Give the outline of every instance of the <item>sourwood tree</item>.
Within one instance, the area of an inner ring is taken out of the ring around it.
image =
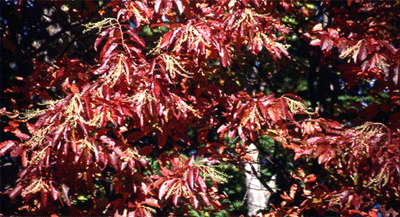
[[[199,215],[245,215],[245,209],[238,210],[231,193],[225,191],[236,174],[244,174],[244,163],[254,169],[249,171],[270,194],[269,207],[258,211],[266,216],[308,215],[349,215],[376,216],[380,213],[395,216],[400,212],[399,87],[399,1],[378,3],[371,1],[303,1],[229,0],[195,1],[181,0],[129,1],[111,0],[92,12],[104,17],[97,21],[82,21],[85,34],[97,34],[93,44],[97,57],[94,64],[81,58],[59,57],[52,63],[36,60],[32,74],[27,77],[16,77],[25,84],[5,89],[6,93],[21,96],[0,112],[7,124],[2,130],[13,134],[14,138],[0,142],[0,156],[16,158],[22,166],[13,186],[3,190],[14,202],[16,209],[13,214],[26,215],[101,215],[134,216]],[[258,149],[259,156],[254,160],[248,146]],[[274,188],[267,184],[273,177],[277,179]],[[269,175],[257,171],[260,164]],[[55,1],[61,8],[64,1]]]

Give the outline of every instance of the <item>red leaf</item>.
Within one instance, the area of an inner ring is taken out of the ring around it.
[[[152,151],[153,150],[153,146],[149,145],[146,146],[140,149],[139,153],[144,156],[148,156]]]
[[[101,66],[102,67],[97,68],[93,73],[95,75],[100,75],[102,74],[110,68],[110,64],[109,63],[110,59],[106,59]]]
[[[29,161],[28,162],[28,158],[27,153],[24,149],[21,156],[21,161],[23,166],[26,167]]]
[[[199,161],[199,163],[207,163],[216,164],[220,163],[220,161],[211,157],[206,157],[208,158],[205,158]]]
[[[318,46],[321,45],[321,40],[319,39],[315,39],[311,41],[310,44],[310,45],[314,46]]]
[[[197,142],[200,143],[206,139],[208,134],[208,130],[204,130],[200,132],[197,138]]]
[[[189,187],[190,185],[191,189],[194,189],[194,172],[193,170],[195,169],[191,168],[189,170],[188,177]]]
[[[41,194],[41,205],[44,207],[46,207],[48,203],[48,198],[49,194],[48,194],[47,190],[42,189]]]
[[[163,183],[160,188],[159,190],[159,194],[158,196],[161,201],[170,189],[171,185],[175,183],[176,179],[176,178],[169,180]]]
[[[128,135],[127,140],[127,141],[132,142],[132,143],[137,141],[143,137],[144,135],[145,137],[145,132],[141,131],[137,131],[135,132],[134,132]]]
[[[105,47],[100,55],[101,58],[109,58],[111,53],[119,46],[119,43],[112,43],[111,45],[107,47],[105,46]],[[107,51],[106,49],[107,48]]]
[[[83,98],[84,100],[85,107],[86,113],[88,118],[91,119],[93,116],[93,112],[91,108],[89,100],[91,99],[87,96]],[[81,91],[84,92],[85,92],[85,90]]]
[[[207,190],[207,186],[203,178],[201,177],[203,176],[198,176],[197,183],[199,184],[200,188],[202,191],[203,192],[205,193]]]
[[[133,211],[128,213],[128,217],[137,217],[138,215],[138,210],[136,209]],[[130,205],[130,202],[129,203]]]
[[[16,55],[16,53],[17,47],[10,41],[5,38],[7,37],[3,37],[2,36],[1,41],[3,48],[4,48],[13,52],[14,55]]]
[[[397,54],[395,53],[399,50],[397,49],[390,44],[389,43],[388,41],[381,40],[380,43],[389,50],[392,54]]]
[[[296,95],[289,93],[285,94],[285,96],[288,96],[290,98],[292,98],[302,103],[307,107],[307,105],[302,98]]]
[[[173,197],[173,202],[176,207],[181,196],[181,194],[175,194]]]
[[[27,122],[26,125],[28,130],[30,134],[32,134],[37,130],[34,124]]]
[[[160,44],[159,48],[162,49],[167,48],[171,43],[171,36],[174,34],[172,33],[174,32],[170,31],[166,33],[165,33],[162,38]]]
[[[115,141],[105,135],[102,135],[100,138],[101,142],[104,143],[105,143],[111,147],[111,148],[115,146],[116,142],[115,144]]]
[[[197,209],[199,205],[199,202],[195,196],[193,196],[192,198],[191,196],[191,200],[190,198],[192,205],[193,203],[194,209]]]
[[[198,167],[197,166],[194,170],[194,180],[197,180],[199,176],[200,172],[200,168]]]
[[[337,30],[336,29],[328,28],[328,30],[329,36],[336,39],[339,38],[339,34]]]
[[[193,167],[194,165],[194,155],[193,155],[188,159],[187,164],[188,166]]]
[[[0,156],[2,156],[12,148],[15,146],[16,146],[16,142],[11,140],[6,141],[2,142],[0,144]]]
[[[233,138],[236,134],[237,130],[235,129],[230,131],[229,130],[228,135],[229,139],[233,139]]]
[[[130,29],[129,28],[126,32],[130,34],[133,37],[130,37],[130,39],[136,42],[141,46],[144,48],[145,48],[145,41],[141,38],[140,38],[136,32]]]
[[[358,210],[360,208],[361,204],[361,196],[357,194],[354,194],[353,197],[352,202],[356,210]]]
[[[153,216],[149,210],[147,209],[142,209],[144,208],[140,209],[144,211],[144,215],[142,214],[139,216],[152,217]]]
[[[79,87],[75,84],[71,84],[70,89],[73,94],[76,94],[80,92]]]
[[[158,204],[158,200],[155,200],[157,199],[150,197],[152,198],[146,198],[144,202],[142,203],[148,205],[149,205],[153,207],[160,208],[160,205]]]
[[[108,159],[111,165],[112,166],[117,170],[119,170],[118,163],[118,157],[116,153],[114,152],[108,154]]]
[[[219,127],[217,131],[217,133],[225,132],[228,128],[228,126],[227,125],[223,125]]]
[[[376,217],[381,216],[377,214],[378,211],[373,209],[368,212],[368,216],[372,217]],[[359,212],[355,213],[353,214],[359,214],[357,213]]]
[[[272,119],[272,123],[276,123],[280,118],[280,114],[278,110],[275,108],[277,107],[275,104],[274,106],[268,107],[268,114],[271,119]]]
[[[316,136],[318,137],[312,137],[306,140],[307,143],[310,144],[317,144],[321,143],[325,141],[323,137],[322,137]],[[304,126],[306,127],[310,126],[308,125]]]
[[[15,136],[17,136],[19,138],[23,140],[29,140],[30,138],[30,136],[24,133],[23,133],[18,129],[17,128],[14,132]]]
[[[267,107],[262,104],[258,106],[258,107],[261,112],[263,118],[267,118],[268,116],[268,112]]]
[[[342,129],[342,126],[336,121],[331,121],[327,122],[331,128],[338,129],[338,130]]]
[[[62,190],[61,197],[63,200],[67,205],[68,206],[70,207],[71,206],[71,202],[69,197],[68,195],[69,191],[69,187],[64,184],[62,184]]]
[[[367,43],[363,40],[360,45],[358,53],[358,60],[361,61],[365,60],[366,59],[368,54],[367,51],[365,43]]]
[[[162,2],[162,0],[156,0],[154,5],[154,9],[156,13],[159,13],[160,6]]]
[[[100,58],[105,59],[109,59],[110,53],[120,44],[121,39],[117,37],[113,37],[109,38],[102,49],[101,53],[100,54]],[[108,52],[107,55],[106,54],[105,56],[106,52]],[[110,47],[112,48],[110,51]]]
[[[314,183],[317,179],[317,178],[314,174],[311,174],[307,175],[304,181],[306,183]]]
[[[321,164],[326,162],[329,161],[329,157],[327,153],[322,153],[324,154],[319,155],[318,160],[318,164]]]
[[[256,8],[260,7],[260,0],[252,0],[252,2],[258,7]]]
[[[184,7],[181,0],[175,0],[175,3],[177,6],[180,14],[182,14],[184,10]]]
[[[168,136],[165,132],[163,133],[157,132],[156,135],[158,141],[158,145],[161,149],[164,146],[167,141]]]
[[[322,51],[326,50],[328,52],[332,49],[333,45],[333,41],[328,37],[326,36],[322,36],[322,42],[321,49]]]
[[[221,59],[222,66],[225,67],[228,65],[228,54],[225,47],[224,48],[220,41],[219,41],[215,43],[217,49],[219,53],[219,55]]]
[[[149,190],[148,186],[144,183],[142,182],[141,186],[142,192],[143,190],[144,195],[148,195],[149,191]]]
[[[348,7],[349,6],[352,4],[353,0],[347,0]]]
[[[397,64],[397,65],[393,71],[393,73],[392,80],[395,86],[397,86],[399,83],[399,76],[400,64]]]
[[[51,148],[47,148],[46,152],[45,157],[44,156],[45,162],[44,162],[46,169],[49,165],[50,164],[49,160],[50,162]]]
[[[223,67],[227,67],[228,63],[228,54],[225,48],[222,48],[219,52],[220,58],[221,56],[222,65]]]
[[[10,156],[13,157],[17,157],[22,153],[23,149],[23,148],[22,146],[18,146],[16,147],[10,152]]]
[[[59,193],[56,187],[55,187],[53,182],[51,180],[50,185],[50,191],[52,196],[54,200],[57,200],[59,195]]]
[[[205,194],[200,193],[200,195],[205,203],[208,208],[211,204],[208,198]]]
[[[282,115],[284,119],[292,119],[290,112],[289,114],[288,106],[286,102],[283,98],[280,98],[279,101],[281,107]]]
[[[108,34],[111,30],[115,28],[116,27],[111,27],[113,28],[108,28],[102,31],[97,38],[95,42],[94,47],[94,48],[96,52],[100,43]]]
[[[19,184],[20,185],[18,185],[9,193],[9,197],[12,199],[13,199],[17,196],[20,195],[21,191],[22,193],[23,186]]]

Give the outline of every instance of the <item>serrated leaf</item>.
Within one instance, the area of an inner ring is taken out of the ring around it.
[[[173,202],[175,206],[177,206],[180,198],[181,198],[181,194],[174,194],[173,198]]]
[[[70,207],[71,206],[71,202],[69,196],[68,197],[69,191],[69,187],[67,185],[63,184],[61,186],[62,191],[61,192],[61,197],[62,199],[67,205],[68,206]]]
[[[107,36],[108,36],[109,32],[116,27],[110,27],[112,28],[108,28],[102,31],[96,39],[95,43],[94,44],[94,48],[96,52],[98,49],[98,47],[101,41]]]
[[[2,156],[6,153],[11,149],[16,146],[16,142],[11,140],[6,141],[2,142],[0,144],[0,156]]]
[[[183,4],[181,0],[175,0],[175,4],[176,4],[180,14],[182,14],[184,12],[184,8]]]
[[[15,199],[15,197],[21,194],[23,187],[21,184],[19,184],[9,193],[9,197],[12,199]]]
[[[16,146],[18,147],[12,148],[14,149],[10,152],[10,156],[13,157],[17,157],[22,153],[23,149],[24,148],[20,145]],[[1,153],[0,155],[1,157]]]
[[[198,199],[194,196],[192,196],[190,200],[191,200],[191,202],[193,205],[194,209],[197,209],[199,207],[199,203]]]
[[[130,37],[130,39],[136,42],[141,46],[144,48],[146,47],[145,45],[145,41],[141,38],[139,36],[136,32],[131,29],[128,29],[126,32],[130,34],[133,37]]]
[[[207,190],[207,186],[203,178],[201,177],[203,176],[198,176],[197,181],[198,185],[199,184],[201,191],[205,193]]]
[[[27,167],[29,161],[28,158],[27,151],[25,150],[23,150],[21,156],[21,162],[24,167]]]
[[[326,51],[328,52],[332,49],[333,45],[333,41],[328,37],[324,35],[323,37],[322,35],[321,44],[321,49],[322,51]]]
[[[173,33],[174,32],[170,31],[166,33],[165,33],[162,38],[159,46],[159,49],[163,49],[169,47],[169,46],[171,43],[171,38],[173,34]]]
[[[194,165],[194,155],[193,155],[186,161],[188,162],[186,162],[188,166],[193,167]]]
[[[176,179],[177,178],[173,178],[173,179],[167,181],[162,184],[159,190],[158,198],[161,200],[165,197],[167,193],[170,189],[171,186],[175,183]]]
[[[200,195],[202,198],[207,207],[210,207],[211,205],[211,204],[208,198],[204,193],[200,193]]]
[[[109,58],[111,53],[119,46],[119,43],[112,43],[112,44],[106,47],[105,45],[105,47],[100,55],[102,59],[103,58]]]
[[[162,2],[162,0],[155,0],[154,7],[154,9],[156,13],[159,13],[161,4]]]
[[[367,43],[363,40],[360,45],[358,53],[358,60],[360,61],[364,61],[367,57],[368,54],[365,43]]]
[[[132,142],[132,143],[137,141],[143,137],[144,135],[145,137],[145,132],[141,131],[137,131],[135,132],[134,132],[128,135],[127,140],[127,141]]]
[[[144,202],[143,203],[150,206],[158,208],[160,208],[160,206],[158,202],[159,201],[154,198],[150,197],[151,198],[146,198]]]
[[[322,23],[319,23],[315,25],[312,29],[313,32],[315,32],[323,30],[323,28]]]
[[[195,181],[194,177],[195,179],[194,174],[194,169],[192,168],[189,169],[188,178],[188,182],[191,189],[194,189],[194,179]]]
[[[50,191],[51,195],[55,201],[56,200],[57,200],[59,196],[59,193],[56,187],[55,187],[53,182],[51,180],[49,184],[50,186]]]
[[[153,150],[153,146],[152,145],[148,145],[140,149],[140,152],[139,150],[140,155],[144,156],[148,156],[152,151]]]
[[[47,190],[43,189],[41,191],[41,204],[44,208],[45,207],[48,205],[48,200],[49,192],[48,194]]]
[[[315,39],[310,41],[310,45],[315,46],[320,46],[321,44],[321,40],[319,39]]]
[[[220,162],[220,161],[216,159],[211,157],[206,157],[208,158],[205,158],[199,161],[199,163],[206,163],[215,164],[219,164]]]

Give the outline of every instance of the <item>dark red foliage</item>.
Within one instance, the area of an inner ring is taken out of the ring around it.
[[[295,159],[315,160],[328,172],[333,185],[320,182],[319,174],[306,174],[300,169],[293,176],[296,180],[288,193],[281,195],[283,203],[273,205],[267,216],[297,214],[314,209],[321,215],[330,210],[343,215],[374,215],[373,205],[379,202],[382,206],[381,212],[395,213],[400,210],[385,209],[385,204],[400,203],[400,166],[398,115],[395,109],[399,101],[398,90],[399,50],[391,38],[378,31],[380,23],[372,21],[354,22],[351,16],[338,12],[336,24],[325,28],[319,23],[304,35],[311,46],[318,46],[324,57],[345,59],[339,66],[350,87],[360,79],[371,78],[381,81],[382,89],[387,89],[391,102],[366,108],[367,113],[376,111],[378,106],[385,111],[393,111],[389,127],[379,123],[366,122],[355,128],[346,128],[336,121],[323,118],[309,112],[307,105],[300,97],[289,93],[281,96],[259,94],[255,95],[242,91],[231,94],[213,81],[219,70],[228,70],[233,62],[242,57],[243,46],[254,56],[265,50],[276,60],[291,57],[285,42],[291,29],[283,24],[275,7],[284,9],[290,14],[295,12],[294,3],[285,1],[214,1],[158,0],[154,1],[111,1],[109,5],[116,16],[86,27],[101,30],[93,46],[99,51],[98,65],[88,67],[76,59],[63,58],[51,66],[37,61],[33,74],[26,81],[26,87],[8,89],[7,92],[24,93],[24,102],[29,102],[36,97],[41,100],[42,110],[29,110],[17,119],[18,113],[1,109],[1,115],[6,115],[13,119],[4,130],[15,134],[18,140],[0,142],[0,157],[9,152],[12,157],[21,157],[23,169],[15,186],[9,193],[11,199],[21,195],[30,208],[25,208],[34,214],[35,207],[50,215],[58,203],[71,207],[71,215],[84,215],[74,206],[80,193],[89,191],[97,208],[91,214],[150,216],[160,212],[170,204],[188,211],[188,203],[196,210],[212,207],[217,211],[224,208],[220,201],[224,196],[218,190],[218,183],[227,179],[212,166],[222,161],[235,162],[254,160],[246,154],[246,144],[264,135],[268,135],[295,153]],[[100,200],[94,196],[101,193],[94,183],[110,179],[113,186],[112,197]],[[359,12],[388,10],[394,7],[391,2],[379,6],[373,3],[348,3],[358,7]],[[156,45],[142,37],[139,33],[145,26],[162,32]],[[179,151],[196,143],[207,144],[198,150],[198,157],[185,158]],[[234,149],[235,154],[227,154],[226,136],[231,139],[238,137],[244,142]],[[220,141],[208,141],[207,135],[212,128],[217,130]],[[46,90],[59,87],[62,98],[54,99]],[[188,136],[188,129],[197,129],[198,135],[194,140]],[[116,171],[111,178],[103,174],[108,170]],[[26,104],[26,109],[37,108],[32,104]],[[308,17],[309,12],[303,8],[301,13]],[[345,8],[334,4],[335,10]],[[292,205],[300,199],[300,204]],[[157,165],[161,170],[155,171]]]

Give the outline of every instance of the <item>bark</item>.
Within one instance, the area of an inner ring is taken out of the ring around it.
[[[258,161],[258,156],[259,152],[254,144],[251,144],[248,148],[249,154],[254,159],[253,163],[245,163],[246,179],[247,196],[248,208],[248,216],[261,216],[261,213],[257,215],[257,212],[266,209],[270,197],[274,187],[275,183],[274,176],[272,180],[266,185],[260,182],[260,165]]]

